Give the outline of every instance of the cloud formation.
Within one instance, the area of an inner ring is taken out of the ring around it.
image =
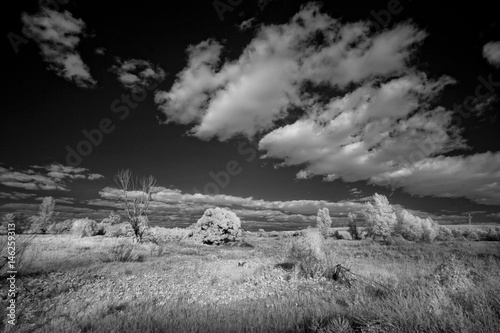
[[[134,92],[138,92],[147,87],[155,83],[159,83],[163,81],[166,75],[165,71],[161,67],[153,65],[151,62],[144,60],[136,59],[132,59],[124,61],[117,59],[118,65],[112,66],[110,70],[118,76],[118,81],[126,88]]]
[[[83,63],[80,54],[75,50],[80,41],[80,36],[84,34],[85,24],[83,20],[74,18],[70,12],[64,11],[63,13],[42,7],[38,13],[31,15],[23,13],[21,18],[24,25],[23,30],[24,34],[35,41],[38,45],[45,62],[49,64],[48,68],[67,80],[75,83],[78,87],[85,88],[94,88],[97,82],[92,78],[87,65]]]
[[[89,173],[87,169],[61,165],[62,164],[52,163],[54,164],[44,166],[34,165],[25,170],[17,170],[0,166],[0,184],[6,186],[11,187],[22,188],[26,190],[48,190],[69,191],[68,185],[72,181],[78,179],[96,180],[104,177],[101,174]]]
[[[496,41],[498,42],[490,42],[484,45],[483,50],[483,57],[493,66],[499,69],[500,65],[500,41]]]
[[[200,216],[208,208],[216,206],[228,207],[245,220],[270,222],[307,223],[314,222],[318,209],[324,207],[328,208],[332,216],[345,216],[349,212],[357,212],[365,208],[365,202],[351,202],[347,201],[338,203],[320,200],[268,201],[251,197],[246,198],[228,195],[207,195],[199,193],[192,194],[184,193],[177,189],[169,189],[162,187],[157,187],[152,195],[150,208],[153,215],[162,213],[162,219],[167,211],[169,215],[173,213],[184,214],[188,217],[192,215]],[[88,202],[93,205],[123,208],[122,204],[115,200],[123,197],[123,192],[113,188],[105,187],[99,193],[102,199]],[[127,194],[129,198],[141,195],[140,191],[131,191]]]
[[[414,46],[423,40],[426,34],[410,25],[403,25],[376,35],[370,34],[369,23],[343,24],[327,15],[321,14],[317,5],[307,5],[289,23],[279,26],[263,26],[238,59],[222,63],[221,54],[223,47],[218,41],[208,40],[188,48],[188,65],[178,76],[170,92],[159,92],[156,96],[157,103],[167,117],[167,122],[176,122],[184,124],[196,123],[190,132],[201,139],[216,137],[223,141],[239,134],[251,137],[272,127],[276,120],[286,117],[293,107],[311,108],[315,97],[307,93],[307,85],[321,86],[326,85],[341,89],[352,83],[358,83],[377,76],[400,73],[405,67]]]
[[[242,135],[251,138],[257,137],[264,158],[278,160],[277,166],[300,166],[304,168],[295,176],[301,180],[320,175],[326,182],[341,179],[348,182],[364,181],[383,186],[402,187],[411,194],[462,197],[484,204],[500,204],[499,196],[482,188],[485,184],[470,180],[468,189],[450,191],[428,176],[425,191],[416,186],[409,186],[393,175],[415,173],[414,177],[420,178],[424,165],[441,166],[447,153],[470,148],[462,136],[462,129],[452,121],[457,110],[448,109],[438,104],[442,91],[457,82],[449,76],[434,77],[415,68],[415,51],[428,35],[411,23],[403,23],[382,31],[372,32],[370,22],[343,23],[321,12],[317,4],[305,5],[287,24],[259,26],[255,36],[236,59],[223,59],[223,44],[213,40],[207,40],[187,48],[187,66],[180,72],[170,90],[156,93],[155,100],[166,117],[166,123],[173,122],[191,126],[190,134],[204,140],[215,138],[223,141]],[[453,157],[462,175],[468,175],[469,160],[482,161],[473,169],[478,173],[482,172],[485,183],[497,175],[495,170],[489,167],[497,154],[480,155]],[[475,112],[480,113],[495,100],[491,98],[476,101]],[[490,60],[495,47],[491,45],[484,48]]]

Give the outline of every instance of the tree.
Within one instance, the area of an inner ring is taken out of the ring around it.
[[[359,230],[357,226],[357,221],[356,223],[357,216],[355,213],[349,212],[347,218],[348,216],[348,231],[351,236],[352,239],[355,240],[360,240],[361,238],[361,236]]]
[[[391,235],[394,231],[395,227],[397,223],[397,217],[395,212],[393,208],[386,197],[382,195],[376,193],[373,197],[373,203],[368,203],[366,208],[363,213],[368,224],[368,229],[370,234],[374,236],[380,236],[385,239]]]
[[[22,213],[18,214],[8,213],[3,216],[3,222],[5,229],[10,229],[14,228],[14,230],[16,234],[20,234],[24,233],[28,228],[29,230],[29,221],[27,217]]]
[[[332,222],[331,217],[330,217],[328,208],[325,208],[321,209],[321,207],[318,211],[316,221],[317,221],[317,225],[320,231],[324,238],[328,238],[328,231],[331,226]]]
[[[141,242],[143,235],[149,225],[148,216],[149,208],[152,192],[156,184],[156,178],[152,176],[138,178],[133,176],[131,170],[127,169],[128,170],[119,170],[114,178],[121,195],[117,198],[124,203],[127,218],[134,232],[134,241]]]
[[[32,223],[31,226],[31,231],[35,233],[45,233],[48,227],[53,221],[55,202],[53,198],[50,196],[44,198],[39,208],[38,215],[32,216],[30,219]]]

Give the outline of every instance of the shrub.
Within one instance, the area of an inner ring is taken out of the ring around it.
[[[134,248],[133,244],[128,243],[124,242],[113,246],[109,252],[100,252],[99,259],[103,262],[125,262],[142,261],[143,258],[139,255],[133,252]]]
[[[328,238],[328,230],[330,229],[332,222],[331,217],[330,217],[328,208],[324,208],[318,210],[316,221],[317,221],[317,226],[319,229],[324,238]]]
[[[303,236],[298,239],[294,239],[288,257],[291,262],[298,268],[300,275],[307,278],[310,277],[312,278],[322,276],[326,273],[326,262],[327,256],[325,251],[324,238],[321,232],[317,229],[308,228],[303,231]]]
[[[439,226],[429,217],[425,219],[420,219],[420,220],[422,227],[423,232],[422,236],[422,240],[424,241],[431,242],[435,239],[438,233],[438,230]]]
[[[19,214],[8,213],[3,216],[3,226],[7,229],[12,229],[12,226],[13,227],[16,234],[21,234],[27,231],[30,227],[30,222],[29,220],[23,213]]]
[[[347,218],[348,216],[348,231],[351,237],[351,239],[355,240],[359,240],[361,239],[361,235],[360,235],[356,220],[357,218],[356,214],[349,212]]]
[[[489,241],[500,241],[500,233],[499,233],[493,228],[489,228],[487,231],[485,237],[484,235],[484,240]]]
[[[193,227],[194,231],[194,239],[205,244],[219,245],[227,242],[239,240],[241,237],[242,232],[240,219],[236,215],[236,214],[226,209],[220,208],[214,208],[212,209],[207,209],[204,214]]]
[[[60,222],[53,223],[48,226],[46,231],[47,233],[56,234],[70,233],[73,223],[76,220],[72,219],[67,219],[67,220]]]
[[[114,225],[122,223],[121,222],[121,215],[118,214],[113,211],[111,211],[109,217],[102,219],[101,223],[106,224]]]
[[[38,215],[30,217],[31,222],[31,226],[30,230],[34,233],[45,233],[48,227],[53,221],[55,202],[53,198],[49,196],[44,198],[40,206]]]
[[[439,230],[439,226],[430,218],[423,219],[419,217],[415,216],[406,210],[404,209],[396,213],[398,222],[394,233],[400,235],[407,240],[414,241],[426,241],[430,242],[434,240],[438,234]]]
[[[115,224],[117,225],[103,224],[102,227],[103,233],[105,237],[129,237],[133,236],[134,232],[131,226],[128,222],[123,222],[125,223]]]
[[[153,227],[149,227],[145,232],[143,238],[147,240],[151,241],[155,243],[168,242],[175,240],[182,240],[190,237],[194,235],[194,230],[183,228],[173,228]]]
[[[394,231],[395,227],[397,223],[397,218],[393,208],[386,197],[382,195],[376,193],[373,197],[373,203],[367,203],[368,207],[362,212],[368,224],[368,229],[370,234],[374,236],[380,236],[384,238],[384,239],[390,236]]]
[[[441,241],[448,241],[452,239],[453,238],[453,234],[451,230],[449,228],[442,226],[440,226],[437,233],[436,240]]]
[[[479,239],[479,237],[476,231],[469,229],[465,229],[462,234],[467,240],[474,241],[478,241]]]
[[[333,238],[340,240],[345,238],[344,237],[338,230],[335,230],[334,234],[333,232]]]
[[[81,236],[82,237],[89,236],[93,236],[97,235],[98,231],[98,225],[95,221],[88,218],[83,218],[85,219],[78,219],[74,220],[72,225],[71,232],[72,234]]]

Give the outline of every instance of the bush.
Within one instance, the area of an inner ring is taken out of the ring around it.
[[[62,222],[53,223],[48,226],[46,232],[52,234],[57,234],[70,233],[71,231],[72,226],[75,219],[68,219]]]
[[[493,228],[489,228],[486,233],[484,237],[484,240],[487,241],[500,241],[500,233],[499,233]]]
[[[83,218],[85,219],[78,219],[74,220],[72,225],[71,232],[71,233],[75,235],[79,235],[81,237],[89,236],[93,236],[97,235],[98,231],[98,225],[95,221],[88,218]]]
[[[316,221],[317,221],[317,226],[325,239],[328,237],[328,230],[330,229],[332,222],[331,217],[330,217],[328,208],[324,208],[318,210]]]
[[[102,230],[105,237],[130,237],[134,235],[134,232],[131,226],[128,222],[118,224],[114,225],[108,224],[102,224]]]
[[[236,215],[236,214],[226,209],[220,208],[214,208],[212,209],[207,209],[204,214],[193,227],[194,233],[194,239],[205,244],[214,245],[219,245],[228,242],[240,240],[242,233],[240,220]]]
[[[348,231],[351,237],[351,239],[356,240],[361,240],[361,236],[357,225],[357,220],[356,222],[357,217],[356,214],[352,213],[348,213]]]
[[[127,262],[142,261],[143,258],[139,254],[133,253],[134,248],[133,244],[123,242],[112,247],[109,252],[103,252],[99,254],[99,259],[103,262]]]
[[[340,240],[345,238],[344,237],[338,230],[335,230],[334,234],[333,232],[333,238]]]
[[[144,239],[155,243],[169,242],[175,240],[182,240],[193,236],[194,230],[182,228],[173,228],[153,227],[149,227],[145,232],[143,236]]]
[[[436,240],[441,241],[448,241],[452,239],[453,238],[453,234],[451,230],[449,228],[442,226],[440,226],[437,233]]]
[[[373,203],[367,203],[368,207],[362,212],[368,224],[368,228],[370,235],[383,237],[384,239],[390,236],[394,231],[395,227],[397,223],[397,218],[393,208],[386,197],[382,195],[376,193],[373,197]]]
[[[471,229],[465,229],[462,233],[463,237],[465,237],[465,239],[472,241],[477,241],[479,240],[479,236],[478,236],[477,232]]]
[[[3,225],[5,229],[8,229],[13,227],[16,234],[21,234],[26,232],[30,227],[30,222],[29,220],[23,213],[19,214],[8,213],[3,216]]]
[[[299,275],[308,278],[320,277],[325,275],[327,271],[326,260],[327,262],[327,255],[325,251],[324,237],[319,229],[308,228],[303,231],[303,236],[293,241],[288,257],[288,258],[299,271]]]
[[[55,202],[53,198],[49,196],[44,198],[40,206],[38,215],[30,217],[31,222],[31,226],[30,231],[33,233],[45,233],[48,227],[53,221]]]
[[[430,218],[423,219],[419,217],[415,216],[406,210],[403,209],[396,214],[397,216],[398,222],[394,233],[400,235],[407,240],[414,241],[426,241],[430,242],[435,239],[439,232],[439,226]]]
[[[122,223],[121,222],[121,216],[113,211],[111,211],[109,217],[102,219],[101,223],[106,224],[114,225]]]

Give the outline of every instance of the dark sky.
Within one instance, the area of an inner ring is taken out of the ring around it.
[[[163,225],[184,226],[194,222],[208,206],[230,206],[247,224],[247,228],[286,229],[310,225],[318,208],[328,207],[332,216],[340,220],[350,211],[359,211],[373,193],[385,194],[393,204],[442,223],[465,223],[471,213],[473,223],[500,222],[500,144],[498,139],[500,72],[500,31],[496,8],[488,1],[422,4],[418,1],[355,1],[333,2],[229,0],[196,2],[116,1],[13,1],[5,20],[3,43],[9,94],[2,99],[0,166],[0,213],[16,211],[34,212],[44,196],[58,198],[59,218],[87,216],[100,219],[116,208],[113,199],[113,175],[118,169],[131,168],[136,175],[155,175],[159,187],[153,206],[152,221]]]

